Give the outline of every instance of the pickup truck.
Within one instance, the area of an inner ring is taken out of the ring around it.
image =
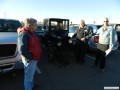
[[[0,19],[0,73],[2,73],[10,71],[14,69],[19,69],[23,68],[23,65],[21,61],[21,56],[19,52],[18,53],[17,44],[17,37],[18,37],[17,33],[17,29],[18,27],[22,27],[21,23],[17,20],[9,19]]]

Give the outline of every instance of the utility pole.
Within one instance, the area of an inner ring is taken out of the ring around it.
[[[4,18],[6,18],[6,13],[4,11]]]
[[[109,18],[108,16],[109,22],[110,24],[111,22],[111,14],[109,12]]]
[[[96,21],[94,19],[93,24],[96,24]]]

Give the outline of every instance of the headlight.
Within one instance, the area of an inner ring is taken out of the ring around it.
[[[58,42],[57,45],[60,46],[63,44],[60,42]]]

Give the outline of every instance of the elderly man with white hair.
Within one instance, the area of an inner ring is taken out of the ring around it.
[[[75,51],[76,59],[77,57],[77,62],[80,61],[82,65],[83,65],[85,61],[85,57],[86,51],[88,47],[88,41],[91,37],[93,33],[93,28],[89,26],[86,25],[84,20],[81,20],[80,23],[79,29],[77,30],[76,37]]]
[[[24,65],[24,90],[33,90],[31,89],[35,88],[34,76],[37,69],[37,64],[40,59],[41,59],[42,51],[42,46],[41,48],[42,43],[41,42],[37,36],[35,32],[35,31],[37,28],[37,20],[33,18],[26,18],[24,22],[24,27],[20,28],[19,27],[17,31],[18,33],[18,49],[21,54],[22,58],[22,61]]]

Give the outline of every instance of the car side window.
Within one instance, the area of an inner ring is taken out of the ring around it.
[[[3,31],[4,25],[3,23],[0,23],[0,31]]]

